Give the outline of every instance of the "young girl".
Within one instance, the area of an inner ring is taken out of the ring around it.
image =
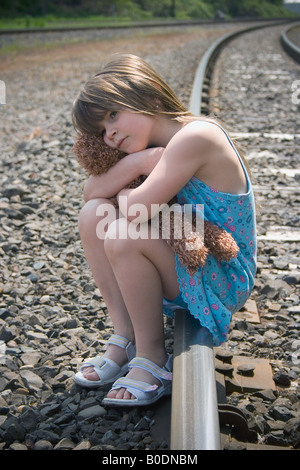
[[[255,211],[253,193],[245,165],[229,137],[221,126],[214,121],[197,117],[188,112],[165,82],[148,64],[138,57],[130,55],[120,55],[105,66],[103,70],[85,84],[74,103],[73,120],[75,128],[82,133],[102,134],[106,144],[129,154],[102,176],[89,177],[84,190],[85,204],[79,217],[79,230],[88,263],[108,309],[114,328],[114,333],[108,342],[105,354],[86,361],[75,376],[76,383],[92,388],[115,382],[103,404],[126,406],[148,405],[171,391],[172,375],[172,357],[166,353],[164,339],[163,312],[170,313],[174,304],[184,308],[209,330],[216,346],[226,340],[232,313],[241,308],[249,296],[254,283],[256,267]],[[163,238],[152,237],[147,219],[135,218],[134,204],[142,204],[150,218],[153,205],[166,203],[176,195],[180,204],[204,204],[204,217],[231,233],[239,246],[238,256],[229,262],[219,262],[210,254],[205,265],[191,277]],[[97,236],[97,226],[109,204],[116,194],[121,214],[110,224],[104,237]],[[139,175],[147,175],[147,180],[136,189],[122,189]],[[129,227],[140,221],[140,237],[130,237]]]

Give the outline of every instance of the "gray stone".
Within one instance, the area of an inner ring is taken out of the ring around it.
[[[291,380],[288,373],[287,372],[283,370],[279,370],[273,375],[273,379],[277,385],[289,386],[291,382]]]
[[[44,417],[50,417],[55,415],[60,411],[61,407],[60,403],[49,403],[47,406],[47,404],[43,406],[40,410],[41,415]]]
[[[29,369],[25,369],[20,371],[20,375],[25,386],[26,387],[32,392],[38,392],[42,390],[43,386],[43,382],[41,378],[36,374],[30,370]]]
[[[26,335],[29,340],[32,340],[37,341],[41,343],[47,343],[49,339],[46,334],[39,332],[33,331],[30,331],[26,332]]]
[[[10,341],[14,336],[10,329],[5,326],[1,326],[0,329],[0,340],[6,343]]]
[[[89,421],[94,419],[105,415],[106,413],[106,409],[99,405],[95,405],[88,408],[86,408],[82,410],[78,413],[78,419],[85,420]]]
[[[274,419],[279,420],[285,422],[289,420],[293,417],[294,417],[293,413],[287,408],[283,406],[273,406],[270,411],[270,414]]]
[[[21,425],[25,428],[27,432],[31,432],[31,431],[35,430],[40,420],[40,414],[38,411],[28,407],[23,409],[21,415],[20,413],[19,421]]]
[[[13,443],[9,446],[9,450],[20,451],[28,450],[28,447],[27,449],[26,445],[19,443]]]
[[[41,439],[37,441],[36,441],[34,445],[34,450],[40,451],[43,450],[52,450],[53,448],[53,447],[52,443],[46,440]]]
[[[82,441],[73,448],[73,450],[89,450],[91,447],[91,443],[87,440],[83,440],[85,441]]]
[[[54,450],[72,450],[76,445],[75,443],[70,440],[66,438],[64,438],[56,444],[54,448]]]

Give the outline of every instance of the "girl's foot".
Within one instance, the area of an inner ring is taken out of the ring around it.
[[[149,371],[138,367],[132,367],[129,372],[126,376],[126,379],[130,379],[134,380],[138,382],[143,382],[152,385],[161,386],[161,381],[157,378]],[[118,389],[110,390],[107,395],[107,398],[117,399],[124,400],[132,400],[136,399],[136,396],[128,391],[126,388],[120,388]],[[157,360],[153,363],[160,367],[164,367],[168,359],[168,355],[165,355],[162,360]]]
[[[109,359],[113,360],[119,367],[125,366],[123,365],[128,362],[128,360],[127,355],[125,350],[113,344],[109,344],[107,348],[107,350],[102,357],[102,359]],[[99,376],[95,370],[94,366],[86,366],[88,367],[84,367],[82,371],[82,375],[88,380],[93,381],[97,381],[99,380]]]
[[[128,372],[128,364],[135,356],[135,346],[125,338],[119,335],[113,334],[107,343],[107,349],[104,355],[95,357],[87,360],[83,363],[79,372],[75,375],[74,379],[76,383],[84,387],[93,388],[108,384],[113,382]]]

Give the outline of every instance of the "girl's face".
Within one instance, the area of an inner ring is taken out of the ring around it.
[[[152,145],[153,145],[155,121],[153,117],[134,112],[125,108],[125,110],[119,111],[112,111],[108,112],[100,123],[100,128],[103,132],[103,138],[105,143],[110,147],[119,149],[124,152],[129,153],[133,153],[144,149]]]

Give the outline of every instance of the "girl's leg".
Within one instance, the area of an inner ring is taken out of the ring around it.
[[[147,225],[143,225],[145,239],[131,239],[127,231],[130,223],[125,219],[120,219],[117,229],[115,223],[110,227],[105,244],[105,250],[111,264],[128,311],[134,328],[137,352],[137,357],[145,357],[161,367],[167,362],[167,355],[165,349],[162,304],[163,296],[172,299],[177,297],[179,293],[174,254],[165,241],[160,239],[151,239]],[[140,369],[134,368],[129,372],[128,377],[154,384],[160,384],[151,374]],[[126,399],[134,398],[124,389],[109,392],[108,397]],[[115,230],[119,231],[116,236]]]
[[[111,201],[104,199],[94,199],[87,202],[81,211],[78,225],[82,243],[84,248],[85,256],[94,278],[95,282],[99,289],[106,305],[111,319],[114,326],[114,333],[122,336],[126,338],[130,341],[134,342],[134,333],[131,321],[116,279],[104,250],[104,237],[99,237],[97,233],[97,226],[103,217],[96,216],[97,210],[100,204],[107,204],[112,205]],[[120,366],[124,364],[127,359],[125,351],[117,346],[111,344],[104,355],[115,361]],[[83,369],[83,375],[89,380],[100,380],[92,367]]]

